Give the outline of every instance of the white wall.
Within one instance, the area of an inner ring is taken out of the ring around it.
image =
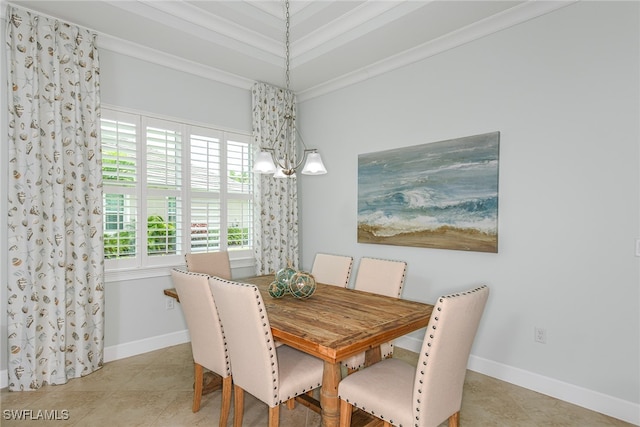
[[[104,104],[137,109],[142,111],[214,125],[230,131],[251,132],[251,94],[249,90],[241,89],[173,69],[154,64],[128,56],[101,49],[100,54],[101,78],[101,97]]]
[[[302,267],[310,268],[316,251],[407,260],[409,267],[403,297],[432,303],[438,295],[487,283],[492,292],[472,353],[470,368],[640,424],[640,259],[634,255],[634,240],[640,237],[639,52],[639,2],[581,2],[339,91],[301,103],[299,107],[300,126],[307,144],[320,149],[329,172],[326,176],[300,178]],[[499,182],[499,254],[491,254],[356,243],[357,185],[357,154],[490,132],[501,131]],[[535,326],[547,329],[547,344],[534,343]],[[414,334],[401,345],[417,349],[422,335]]]

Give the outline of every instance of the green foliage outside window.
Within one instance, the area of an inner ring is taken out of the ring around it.
[[[249,232],[248,228],[230,227],[228,229],[228,247],[235,246],[245,246],[249,244]]]
[[[174,254],[176,251],[176,228],[174,224],[168,223],[159,215],[150,215],[147,220],[147,226],[148,230],[147,235],[147,246],[148,254]]]
[[[106,259],[122,258],[135,256],[135,248],[136,240],[135,231],[131,230],[121,230],[123,231],[111,232],[105,232],[104,237],[104,255]]]
[[[176,228],[174,224],[168,223],[159,215],[150,215],[147,220],[148,227],[147,238],[147,253],[152,255],[157,254],[176,254]],[[122,230],[114,232],[105,232],[104,238],[105,259],[133,257],[136,253],[135,248],[136,241],[135,230]],[[227,243],[228,247],[239,246],[247,246],[249,243],[249,228],[229,227]],[[219,235],[219,230],[208,230],[209,240],[214,236]],[[192,242],[197,246],[198,237],[194,237]]]
[[[126,160],[122,158],[117,158],[118,153],[109,151],[105,151],[103,154],[102,165],[102,170],[103,180],[114,182],[134,182],[134,178],[136,173],[136,166],[134,161]]]
[[[229,172],[229,179],[232,181],[238,182],[239,183],[246,184],[250,182],[250,177],[249,173],[245,172],[239,173],[233,170]]]

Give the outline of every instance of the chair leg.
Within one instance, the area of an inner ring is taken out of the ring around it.
[[[288,409],[291,410],[295,409],[295,398],[290,398],[292,399],[287,400],[286,404]]]
[[[242,427],[243,417],[244,394],[244,390],[240,387],[234,384],[234,420],[233,427]]]
[[[232,385],[232,376],[227,377],[223,378],[222,383],[221,410],[220,414],[219,427],[227,427],[227,425],[230,409],[231,403]]]
[[[351,418],[354,406],[343,400],[340,400],[340,427],[351,427]]]
[[[280,405],[276,405],[275,407],[269,407],[269,421],[268,426],[271,427],[279,427],[279,413]]]
[[[459,427],[459,423],[460,413],[459,411],[450,416],[449,419],[449,424],[448,422],[449,427]]]
[[[201,400],[203,388],[203,367],[200,365],[194,362],[194,395],[193,399],[192,412],[198,412],[200,407]]]

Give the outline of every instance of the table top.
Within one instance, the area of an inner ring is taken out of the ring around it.
[[[288,345],[332,363],[337,363],[351,356],[427,326],[433,309],[433,305],[318,283],[315,293],[309,299],[298,299],[288,294],[275,300],[268,293],[268,286],[274,279],[273,274],[236,280],[240,282],[254,284],[259,288],[266,306],[274,338]],[[166,295],[177,297],[171,290],[165,290]]]
[[[334,286],[323,284],[318,284],[315,292],[310,298],[301,300],[289,295],[276,299],[269,296],[267,288],[274,276],[262,276],[242,281],[257,285],[260,290],[266,306],[274,337],[289,345],[333,363],[338,362],[363,351],[363,347],[370,348],[404,335],[427,325],[433,309],[432,305]]]

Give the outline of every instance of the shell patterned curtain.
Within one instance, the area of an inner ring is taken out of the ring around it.
[[[7,16],[6,47],[8,70],[8,125],[9,157],[5,167],[9,167],[8,212],[8,304],[9,389],[14,391],[39,389],[43,384],[64,384],[71,378],[83,376],[101,367],[103,362],[104,314],[104,270],[102,234],[102,186],[99,126],[100,111],[98,54],[95,43],[95,35],[86,30],[9,6]]]
[[[255,174],[255,215],[256,219],[254,245],[257,274],[273,273],[286,266],[291,262],[293,267],[297,267],[299,254],[298,243],[298,215],[297,182],[296,177],[282,178],[275,178],[271,175]],[[288,155],[295,160],[295,142],[287,144],[278,132],[282,124],[287,107],[293,104],[295,113],[295,97],[293,92],[263,83],[255,83],[252,89],[253,139],[256,151],[262,146],[269,147],[276,147],[278,153],[283,153],[284,148],[289,147]]]

